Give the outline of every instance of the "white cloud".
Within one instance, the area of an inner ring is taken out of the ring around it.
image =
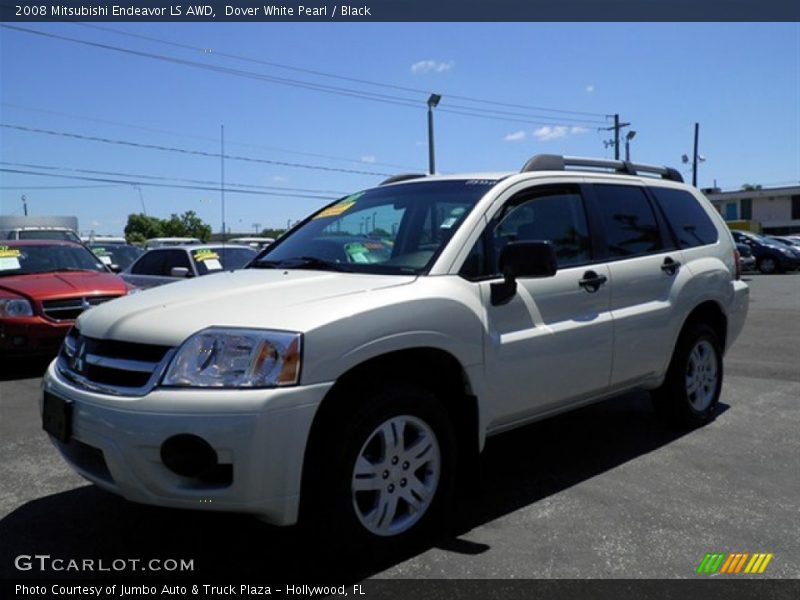
[[[533,134],[539,141],[548,141],[564,137],[568,132],[568,128],[565,126],[542,126],[534,131]]]
[[[276,175],[272,177],[272,181],[277,182],[283,182],[287,181],[287,178],[283,176],[277,175]]]
[[[569,127],[560,125],[554,126],[543,126],[533,131],[532,135],[540,141],[549,141],[565,137],[569,135],[577,135],[589,132],[588,128],[580,126],[573,126]],[[508,135],[505,139],[509,139]]]
[[[508,134],[504,137],[504,141],[511,142],[521,141],[527,138],[527,133],[523,130],[519,130]]]
[[[595,90],[595,86],[592,84],[586,86],[585,91],[590,94],[594,92]]]
[[[455,65],[454,61],[448,61],[422,60],[412,64],[411,69],[412,73],[419,74],[432,72],[441,73],[452,69]]]
[[[363,155],[360,160],[365,163],[375,163],[377,158],[373,155]]]
[[[97,228],[95,227],[99,227],[103,224],[102,223],[96,220],[92,220],[94,221],[91,221],[91,226]]]

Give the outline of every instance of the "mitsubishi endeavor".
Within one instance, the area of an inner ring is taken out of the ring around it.
[[[313,523],[319,532],[373,545],[398,544],[416,537],[437,521],[459,474],[469,473],[488,436],[635,389],[650,390],[657,411],[674,423],[697,427],[713,419],[723,380],[723,355],[742,330],[748,307],[748,288],[739,278],[738,256],[729,229],[708,201],[672,168],[616,161],[539,154],[518,173],[395,177],[377,187],[344,197],[314,213],[260,253],[244,270],[216,274],[153,289],[97,307],[78,319],[43,382],[43,426],[72,468],[95,484],[137,502],[172,507],[250,513],[274,524]]]

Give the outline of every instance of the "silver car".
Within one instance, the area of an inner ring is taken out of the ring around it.
[[[242,268],[258,254],[252,249],[246,246],[222,244],[207,245],[203,244],[157,248],[145,252],[125,271],[120,274],[127,283],[140,288],[149,288],[189,278]]]

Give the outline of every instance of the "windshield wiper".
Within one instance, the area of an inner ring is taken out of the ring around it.
[[[275,261],[270,261],[264,260],[256,262],[251,266],[254,268],[273,268],[296,269],[309,269],[348,272],[352,271],[343,264],[310,256],[301,256]]]

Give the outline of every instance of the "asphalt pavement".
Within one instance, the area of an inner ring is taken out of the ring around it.
[[[666,428],[654,417],[646,394],[630,394],[489,439],[480,471],[457,502],[447,532],[427,545],[393,556],[360,556],[309,561],[310,542],[295,528],[273,528],[246,516],[172,510],[133,504],[90,485],[67,467],[42,431],[37,410],[44,360],[5,361],[0,381],[0,578],[26,577],[13,566],[17,555],[47,554],[65,558],[192,559],[198,576],[290,580],[298,583],[326,578],[355,583],[364,578],[692,578],[706,552],[761,552],[775,554],[762,577],[800,578],[800,274],[745,277],[752,288],[750,312],[744,331],[725,359],[725,382],[715,422],[686,434]],[[79,580],[87,573],[59,573]]]

